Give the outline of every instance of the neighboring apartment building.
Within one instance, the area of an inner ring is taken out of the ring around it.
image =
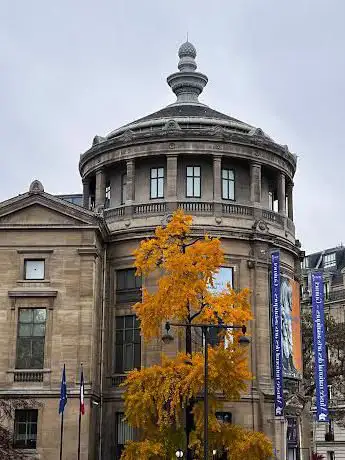
[[[345,323],[345,248],[340,246],[304,256],[302,264],[302,281],[301,286],[302,304],[302,309],[311,309],[311,298],[312,294],[311,275],[313,271],[322,271],[324,278],[324,294],[325,316],[330,315],[339,323]],[[334,412],[345,409],[345,396],[338,393],[329,385],[329,403],[331,414],[331,419],[330,423],[320,423],[314,422],[313,429],[313,441],[314,451],[324,455],[327,460],[345,460],[345,429],[334,422]],[[332,360],[332,355],[327,358]]]
[[[65,460],[74,458],[76,452],[79,364],[83,361],[86,384],[86,414],[83,418],[82,459],[118,459],[125,441],[136,435],[124,421],[121,383],[129,370],[156,362],[166,347],[160,340],[145,345],[140,338],[140,326],[130,307],[140,298],[142,280],[134,276],[132,253],[142,238],[150,236],[157,225],[164,224],[175,209],[181,208],[194,217],[194,235],[203,235],[205,231],[221,238],[229,280],[236,289],[247,287],[252,291],[251,301],[255,319],[251,325],[250,365],[255,376],[250,392],[237,401],[224,402],[224,411],[232,421],[252,429],[264,431],[272,439],[277,460],[295,459],[302,444],[300,422],[293,396],[288,398],[286,418],[275,418],[271,352],[270,279],[270,251],[279,248],[285,285],[299,282],[300,246],[295,237],[293,218],[293,179],[296,168],[296,156],[285,146],[277,144],[261,130],[217,111],[199,102],[198,97],[209,79],[196,70],[194,45],[186,41],[179,49],[179,71],[168,77],[168,82],[177,97],[176,102],[155,113],[115,130],[105,137],[96,136],[90,149],[81,156],[79,167],[83,185],[83,208],[74,203],[72,196],[55,197],[45,192],[38,181],[33,182],[28,192],[0,204],[0,336],[2,352],[0,362],[0,395],[33,397],[43,404],[23,413],[17,413],[15,440],[45,460],[54,460],[58,457],[60,421],[57,412],[62,365],[66,363],[68,394],[65,424]],[[154,287],[156,279],[144,279],[145,286]],[[24,434],[19,433],[18,426],[23,426]],[[296,368],[292,380],[296,384]]]

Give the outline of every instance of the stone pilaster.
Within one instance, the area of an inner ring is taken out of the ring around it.
[[[104,207],[105,199],[105,173],[103,169],[100,169],[96,171],[96,178],[95,199],[95,206],[96,212],[100,207]]]
[[[220,156],[214,156],[213,159],[213,198],[215,202],[220,202],[222,197],[222,193],[221,188],[222,185],[221,180],[222,182],[221,175],[221,160],[222,160]]]
[[[261,203],[261,165],[256,163],[251,163],[250,168],[251,185],[250,186],[250,199],[252,203]]]
[[[135,198],[135,163],[133,159],[129,159],[126,163],[127,173],[127,188],[126,205],[130,205],[134,202]]]
[[[89,179],[84,179],[82,180],[83,188],[83,207],[87,209],[89,209],[90,194],[89,189],[90,185],[89,184]]]
[[[285,174],[283,173],[279,173],[278,180],[278,209],[279,213],[285,215],[286,213],[286,183]]]
[[[292,221],[293,219],[293,183],[291,182],[290,181],[287,185],[287,189],[288,205],[288,216]]]
[[[166,196],[168,201],[177,201],[177,155],[168,155],[167,158],[167,191]]]

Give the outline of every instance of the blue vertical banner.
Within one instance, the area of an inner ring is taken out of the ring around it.
[[[329,420],[328,401],[327,365],[327,360],[325,338],[324,311],[324,286],[322,273],[312,273],[312,307],[313,329],[313,344],[315,360],[315,372],[316,394],[316,402],[317,410],[316,417],[318,422],[326,422]]]
[[[274,379],[275,399],[275,416],[283,416],[284,408],[283,381],[282,350],[282,314],[280,288],[280,255],[279,251],[271,253],[271,260],[272,264],[271,269],[271,297],[272,319],[273,354]]]

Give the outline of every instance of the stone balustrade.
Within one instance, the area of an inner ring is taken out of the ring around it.
[[[105,219],[110,223],[122,221],[128,219],[132,219],[154,216],[158,216],[170,213],[179,208],[190,214],[195,215],[222,217],[229,217],[231,216],[255,220],[264,220],[268,224],[272,224],[281,228],[284,228],[294,236],[295,228],[293,221],[287,217],[279,213],[258,207],[234,203],[220,203],[209,201],[180,201],[176,202],[164,201],[158,201],[149,203],[126,205],[122,205],[118,207],[105,209],[103,214]]]

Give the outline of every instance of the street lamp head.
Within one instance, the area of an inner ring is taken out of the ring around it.
[[[240,335],[238,342],[241,347],[246,347],[250,344],[250,340],[248,336],[243,335],[241,337]]]
[[[172,335],[171,335],[169,331],[170,331],[170,323],[168,322],[166,322],[165,326],[166,332],[162,337],[162,339],[163,343],[167,345],[171,343],[174,339]]]
[[[242,334],[239,338],[238,342],[241,347],[246,347],[250,344],[250,340],[249,337],[246,336],[246,333],[247,329],[245,325],[243,325],[242,328]]]
[[[177,458],[182,458],[183,456],[184,455],[182,450],[180,449],[178,449],[175,454]]]
[[[217,454],[217,450],[215,449],[213,449],[212,452],[213,457],[215,457]]]

